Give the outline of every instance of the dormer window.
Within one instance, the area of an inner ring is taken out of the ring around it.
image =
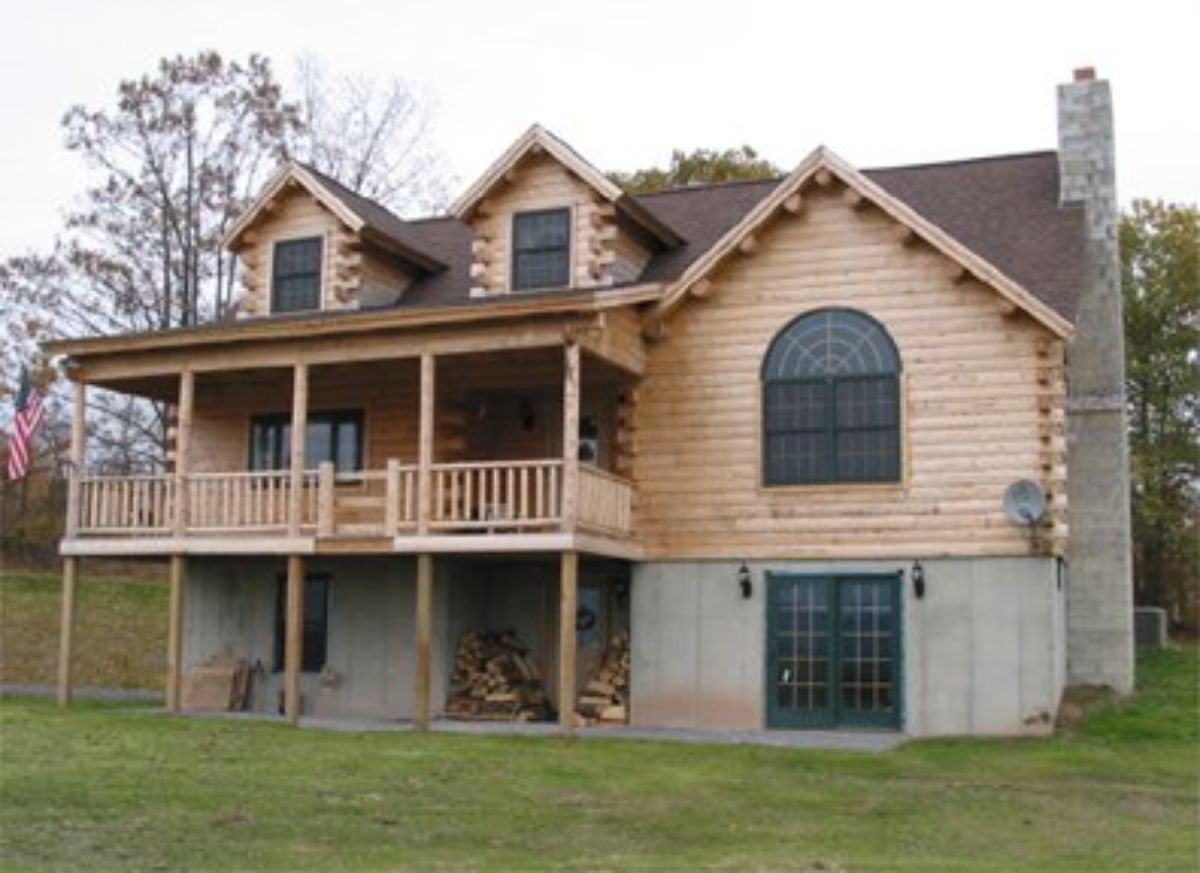
[[[516,213],[513,217],[513,247],[512,290],[565,287],[569,284],[570,256],[570,208],[560,208]]]
[[[318,237],[275,242],[272,268],[271,313],[283,313],[319,309],[321,296],[322,239]]]

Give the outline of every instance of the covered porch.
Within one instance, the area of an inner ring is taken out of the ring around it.
[[[628,479],[632,410],[641,369],[641,338],[634,321],[596,314],[524,318],[517,330],[503,324],[470,324],[427,330],[379,327],[352,341],[294,329],[283,339],[231,343],[227,333],[245,340],[247,325],[195,330],[188,343],[132,338],[107,353],[70,350],[67,368],[76,386],[67,518],[59,695],[68,702],[77,560],[90,555],[165,555],[171,558],[168,709],[181,709],[184,671],[185,595],[193,562],[204,556],[284,557],[279,608],[285,630],[281,674],[284,715],[294,723],[301,717],[305,568],[324,557],[407,556],[412,568],[413,722],[428,726],[432,711],[435,566],[438,556],[540,554],[557,568],[560,616],[571,615],[558,642],[557,698],[575,700],[575,615],[580,554],[629,559],[634,555],[632,486]],[[135,475],[94,475],[87,467],[85,414],[89,384],[171,404],[175,416],[167,471]],[[563,726],[570,729],[573,707],[563,707]]]
[[[98,383],[172,405],[175,423],[168,471],[117,475],[89,474],[85,456],[78,459],[70,493],[64,554],[281,553],[335,551],[453,551],[455,538],[467,549],[496,546],[496,536],[518,536],[513,549],[570,545],[561,535],[609,539],[618,553],[632,536],[632,485],[628,479],[631,411],[637,375],[570,342],[557,346],[451,355],[207,372],[187,368],[181,375]],[[76,428],[83,433],[87,385],[77,382]]]

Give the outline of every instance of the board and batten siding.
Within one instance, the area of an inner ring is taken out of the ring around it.
[[[732,256],[715,274],[708,299],[690,301],[666,322],[663,338],[649,345],[637,411],[635,531],[648,559],[727,558],[863,558],[885,556],[1022,555],[1036,549],[1028,532],[1007,522],[1001,505],[1005,487],[1018,478],[1032,479],[1056,487],[1061,484],[1062,343],[1026,315],[1005,317],[1001,296],[973,280],[956,283],[948,276],[946,259],[928,247],[898,242],[894,223],[875,208],[853,209],[833,192],[807,194],[801,216],[781,215],[760,232],[756,254]],[[762,485],[760,364],[771,341],[793,318],[824,307],[849,307],[871,314],[892,334],[902,356],[902,482],[882,485],[834,485],[769,488]],[[1052,495],[1059,510],[1065,497]]]

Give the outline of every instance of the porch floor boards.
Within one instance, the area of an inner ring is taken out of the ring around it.
[[[844,730],[840,731],[802,730],[733,730],[608,726],[576,728],[571,735],[584,739],[607,739],[675,742],[701,744],[766,746],[770,747],[843,751],[878,752],[890,751],[909,739],[900,732],[879,730]],[[554,722],[526,722],[462,721],[439,718],[431,722],[430,731],[449,734],[492,736],[565,736],[564,731]],[[339,718],[302,716],[299,727],[350,733],[381,732],[411,732],[414,726],[409,721],[372,718]],[[191,718],[276,723],[286,723],[282,716],[248,712],[185,712],[180,717]]]

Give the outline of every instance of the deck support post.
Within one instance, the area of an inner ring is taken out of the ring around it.
[[[86,437],[85,420],[86,398],[86,383],[76,382],[73,385],[73,401],[71,427],[70,458],[70,477],[68,481],[67,514],[65,525],[65,538],[70,539],[77,535],[81,516],[80,495],[81,491],[80,478],[84,474]]]
[[[294,366],[293,377],[293,399],[290,438],[290,484],[288,496],[288,523],[289,537],[298,537],[301,531],[303,499],[307,422],[308,388],[308,364],[298,363]]]
[[[287,566],[285,652],[284,691],[285,720],[292,725],[298,725],[301,712],[301,675],[303,651],[304,598],[305,588],[305,562],[301,555],[289,555]]]
[[[194,400],[194,374],[189,368],[181,371],[176,416],[176,432],[174,458],[174,483],[175,501],[173,522],[175,538],[181,539],[185,536],[188,523],[188,481]]]
[[[565,346],[564,363],[563,406],[563,489],[561,503],[562,529],[569,533],[575,530],[578,513],[579,485],[579,438],[581,375],[581,352],[578,342],[570,342]]]
[[[416,601],[415,627],[416,631],[414,690],[415,689],[414,727],[419,730],[428,730],[431,717],[432,674],[431,653],[433,605],[434,559],[433,554],[423,553],[417,556]]]
[[[183,645],[184,593],[187,577],[187,559],[184,554],[171,555],[170,564],[169,617],[168,628],[166,694],[166,707],[169,712],[177,713],[182,709]]]
[[[559,725],[562,730],[571,731],[575,726],[576,676],[576,661],[577,639],[576,626],[579,552],[566,551],[561,554],[560,575],[559,666],[558,701]]]
[[[428,535],[433,511],[432,478],[432,466],[434,454],[434,435],[436,383],[436,361],[432,354],[426,353],[421,356],[420,373],[418,470],[418,533],[422,536]]]
[[[60,622],[60,638],[58,666],[57,704],[61,707],[67,707],[71,701],[72,687],[72,660],[78,566],[78,557],[69,556],[64,559]]]

